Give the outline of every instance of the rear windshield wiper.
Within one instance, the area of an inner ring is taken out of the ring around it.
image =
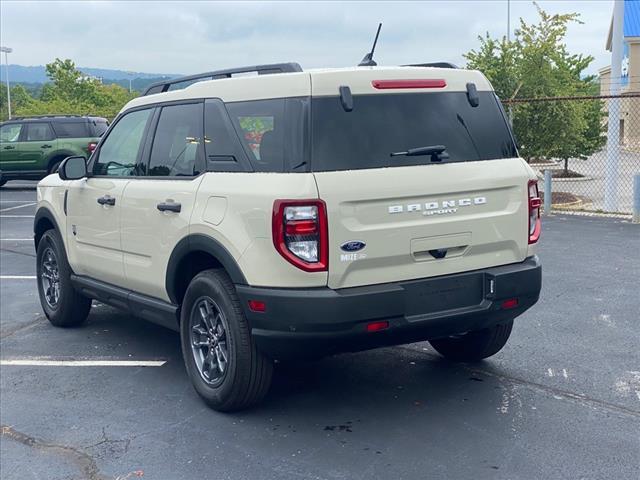
[[[430,146],[419,147],[410,149],[405,151],[395,152],[390,153],[390,156],[422,156],[431,155],[431,162],[440,162],[444,160],[448,160],[449,156],[446,152],[446,146],[442,145],[432,145]]]

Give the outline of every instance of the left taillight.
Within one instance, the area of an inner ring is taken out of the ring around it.
[[[273,209],[272,230],[274,246],[281,256],[298,268],[309,272],[328,271],[328,240],[326,204],[321,200],[276,200]]]
[[[87,147],[89,154],[92,154],[96,148],[97,146],[97,142],[89,142]]]
[[[541,232],[541,224],[540,211],[542,202],[539,196],[538,184],[536,180],[530,180],[528,183],[528,208],[529,214],[528,229],[528,243],[531,244],[535,243],[539,240]]]

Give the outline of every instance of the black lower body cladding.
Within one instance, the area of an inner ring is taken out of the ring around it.
[[[488,328],[514,319],[536,303],[541,289],[541,263],[536,255],[520,263],[437,277],[334,290],[327,288],[296,289],[264,288],[236,285],[237,291],[259,348],[272,358],[292,358],[319,357],[331,354],[434,339]],[[248,305],[249,300],[263,301],[265,305],[265,312],[253,312]],[[376,321],[378,325],[368,327]]]

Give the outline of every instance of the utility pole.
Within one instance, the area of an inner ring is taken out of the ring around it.
[[[6,76],[7,91],[8,113],[8,119],[11,119],[11,105],[10,92],[9,73],[8,54],[12,52],[12,48],[1,46],[0,48],[0,52],[5,54]]]
[[[510,36],[511,31],[510,24],[510,0],[507,0],[507,42],[510,42],[511,34]],[[513,108],[511,102],[508,107],[508,113],[509,123],[512,129],[513,127]]]
[[[612,46],[610,94],[615,97],[610,99],[608,111],[607,152],[605,167],[605,177],[604,210],[610,212],[617,212],[619,163],[620,145],[620,109],[621,105],[620,98],[616,98],[620,93],[620,80],[622,73],[622,67],[624,12],[624,0],[615,0],[614,4]]]
[[[132,91],[132,77],[135,73],[136,72],[128,71],[126,72],[129,78],[128,77],[129,83],[129,92],[131,95]]]

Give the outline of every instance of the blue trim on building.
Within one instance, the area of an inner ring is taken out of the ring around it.
[[[624,13],[624,37],[640,37],[640,0],[625,0]]]

